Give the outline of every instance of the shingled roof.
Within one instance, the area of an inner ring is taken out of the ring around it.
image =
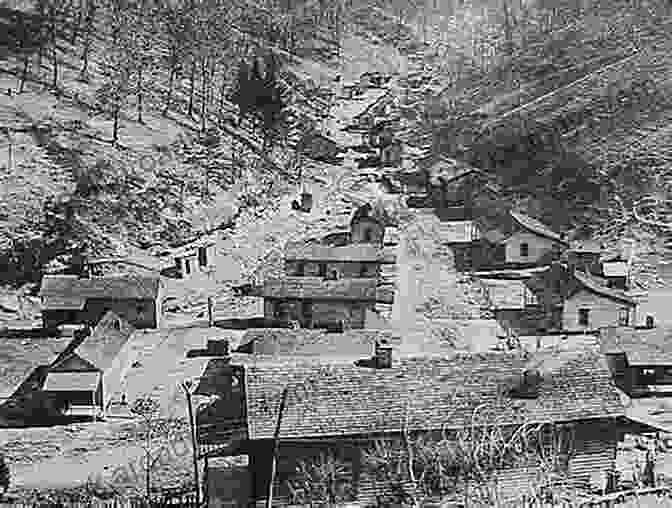
[[[352,362],[328,363],[307,360],[286,362],[260,361],[244,365],[249,439],[267,439],[273,436],[282,392],[285,387],[289,389],[280,429],[280,438],[299,438],[390,433],[400,432],[406,420],[411,429],[425,430],[462,427],[467,424],[474,408],[481,404],[501,400],[499,395],[510,379],[517,378],[530,359],[518,354],[493,353],[457,356],[450,358],[429,357],[398,359],[390,369],[375,369],[355,366]],[[624,411],[604,358],[595,352],[583,352],[554,368],[551,376],[545,376],[536,399],[529,400],[511,399],[505,410],[505,420],[513,424],[529,421],[567,421],[622,416]]]
[[[625,292],[605,286],[586,273],[576,270],[573,275],[574,278],[578,283],[572,292],[572,294],[581,289],[585,289],[596,294],[632,305],[636,305],[634,299]]]
[[[124,300],[129,299],[157,299],[161,281],[159,275],[130,275],[83,278],[69,275],[44,275],[39,295],[43,298],[43,309],[61,309],[65,308],[80,309],[84,307],[86,300],[95,298]]]
[[[344,262],[375,262],[389,264],[395,263],[395,256],[387,254],[377,245],[364,243],[345,245],[346,246],[333,247],[310,242],[292,242],[286,244],[284,256],[286,261],[321,261]]]
[[[351,356],[362,357],[372,353],[376,341],[386,340],[390,345],[397,345],[401,342],[392,332],[380,330],[351,330],[341,333],[327,333],[323,330],[311,330],[269,329],[249,329],[243,336],[238,352],[252,354],[282,356],[286,355],[299,356],[346,357]]]
[[[537,220],[522,213],[511,211],[510,215],[518,225],[531,232],[538,235],[564,244],[569,246],[568,242],[557,233],[553,231],[544,224]]]
[[[393,288],[379,287],[377,278],[349,278],[334,280],[328,280],[318,277],[286,277],[282,279],[265,280],[261,295],[268,298],[325,299],[335,300],[376,301],[392,303],[394,295]]]

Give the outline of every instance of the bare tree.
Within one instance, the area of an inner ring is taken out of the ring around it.
[[[325,506],[331,508],[338,504],[352,500],[353,496],[352,484],[345,478],[351,473],[351,469],[345,461],[338,458],[332,450],[320,452],[313,460],[299,460],[296,473],[287,483],[292,503]]]

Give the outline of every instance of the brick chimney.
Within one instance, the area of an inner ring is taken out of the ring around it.
[[[375,368],[381,369],[386,368],[392,368],[392,348],[389,344],[387,340],[381,340],[375,342],[375,349],[374,356]]]

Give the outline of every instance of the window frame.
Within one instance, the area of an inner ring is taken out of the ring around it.
[[[621,308],[618,312],[618,322],[619,326],[629,326],[630,320],[630,313],[629,309],[625,308]]]
[[[529,243],[527,242],[522,242],[520,245],[520,256],[526,258],[530,257],[529,256]]]
[[[586,308],[579,308],[578,311],[578,324],[581,326],[590,326],[590,310],[592,309]]]

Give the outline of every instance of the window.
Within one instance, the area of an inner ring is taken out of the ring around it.
[[[189,259],[185,259],[184,264],[185,262],[185,272],[186,274],[190,274],[191,272],[191,264]]]
[[[664,376],[667,377],[672,377],[672,367],[666,367],[664,371]]]
[[[618,320],[619,326],[628,326],[629,322],[629,310],[627,309],[620,309],[619,311]]]
[[[364,263],[363,263],[360,268],[360,277],[367,277],[369,271],[367,265]]]
[[[584,326],[588,326],[589,324],[589,316],[590,310],[588,309],[579,309],[579,325]]]
[[[320,265],[319,263],[319,276],[322,277],[326,277],[327,271],[327,266],[325,263],[321,263]]]
[[[207,249],[204,247],[199,247],[198,252],[198,258],[199,264],[202,268],[203,267],[207,266],[207,261],[208,263],[207,256]]]
[[[527,243],[521,243],[520,246],[520,253],[521,257],[528,257],[529,255],[529,244]]]

